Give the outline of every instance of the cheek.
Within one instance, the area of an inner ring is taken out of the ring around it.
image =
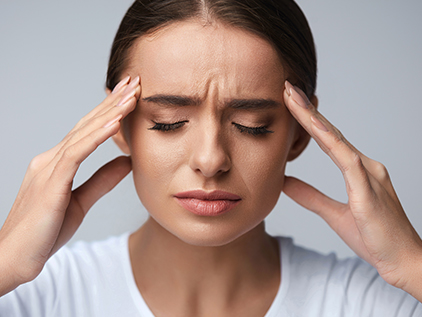
[[[147,199],[154,199],[154,197],[162,197],[168,193],[169,186],[183,160],[184,154],[183,148],[179,142],[169,142],[163,138],[159,138],[159,132],[148,130],[151,126],[146,121],[138,120],[136,125],[132,124],[130,145],[131,149],[133,173],[134,180],[137,191],[140,198],[143,202]]]
[[[244,183],[251,201],[257,210],[261,210],[265,213],[269,213],[276,203],[284,184],[284,176],[286,163],[290,148],[292,135],[287,125],[286,128],[277,129],[273,135],[265,142],[254,141],[252,145],[239,143],[236,147],[237,164],[235,166]]]

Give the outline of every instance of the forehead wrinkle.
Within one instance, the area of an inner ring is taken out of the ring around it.
[[[218,23],[206,27],[185,21],[170,25],[152,36],[141,37],[137,43],[135,56],[130,56],[133,63],[133,72],[141,75],[146,85],[142,88],[147,95],[160,94],[168,94],[194,96],[222,103],[225,98],[268,98],[276,99],[283,87],[285,70],[274,48],[265,40],[247,32],[231,27],[227,27]],[[143,73],[148,75],[148,79],[143,78]]]
[[[142,97],[142,101],[147,102],[153,103],[159,106],[166,107],[176,107],[197,106],[201,106],[206,102],[200,98],[195,96],[177,95],[162,94],[158,94],[143,98]],[[261,110],[279,108],[282,104],[279,102],[271,99],[258,98],[254,99],[227,99],[223,102],[216,101],[219,107],[229,108],[241,110]]]

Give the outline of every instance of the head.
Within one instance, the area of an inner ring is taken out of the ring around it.
[[[288,80],[299,87],[315,102],[316,60],[312,36],[305,18],[293,0],[276,1],[270,0],[251,1],[215,0],[143,0],[134,3],[124,17],[113,44],[108,71],[107,88],[111,90],[126,75],[141,76],[142,94],[137,108],[125,119],[121,131],[113,138],[123,151],[132,156],[134,182],[140,199],[154,220],[173,235],[190,244],[213,246],[227,244],[260,224],[274,207],[283,188],[285,164],[300,155],[310,138],[289,113],[283,102],[284,80]],[[229,211],[217,215],[207,216],[192,213],[178,197],[180,193],[193,190],[212,191],[219,190],[236,195],[240,200],[231,206]]]

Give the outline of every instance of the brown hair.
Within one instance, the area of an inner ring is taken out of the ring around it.
[[[317,72],[315,48],[311,31],[304,15],[296,3],[292,0],[136,0],[128,10],[121,23],[114,40],[109,61],[106,86],[111,90],[118,82],[123,72],[128,65],[129,51],[136,39],[143,35],[151,33],[173,22],[194,18],[204,18],[208,21],[220,21],[226,24],[249,31],[265,39],[275,47],[278,52],[283,64],[287,68],[291,81],[302,89],[309,98],[315,94]]]

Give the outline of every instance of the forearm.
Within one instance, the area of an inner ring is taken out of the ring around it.
[[[15,270],[12,270],[12,266],[10,262],[11,260],[10,256],[5,248],[0,244],[0,297],[8,293],[16,288],[20,285],[19,280],[16,275]]]
[[[34,265],[23,256],[28,253],[19,245],[19,239],[9,237],[5,236],[0,230],[0,297],[14,290],[20,285],[33,280],[40,273],[43,266],[42,264]]]

